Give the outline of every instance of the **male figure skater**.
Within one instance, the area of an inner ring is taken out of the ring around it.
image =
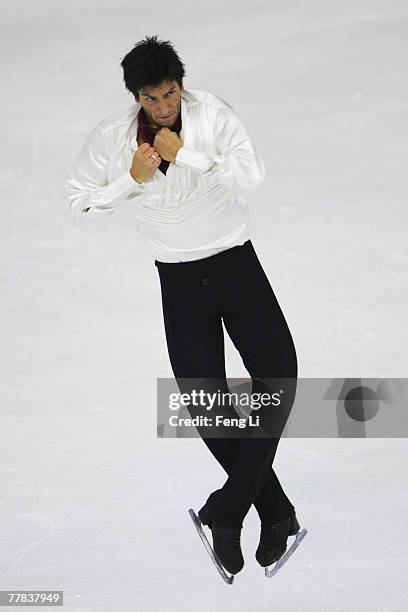
[[[138,231],[153,250],[160,280],[165,331],[170,361],[176,379],[205,378],[226,380],[222,321],[252,379],[267,377],[297,378],[297,358],[291,335],[283,314],[250,240],[248,208],[238,189],[254,189],[264,180],[264,164],[256,153],[244,126],[230,105],[221,98],[207,91],[183,88],[184,66],[171,43],[146,36],[121,60],[125,85],[136,101],[128,110],[107,117],[93,129],[83,144],[66,183],[72,216],[77,224],[93,214],[112,214],[126,198],[134,205]],[[242,569],[244,562],[240,545],[242,522],[253,502],[261,520],[261,533],[256,559],[263,568],[278,560],[286,550],[288,536],[299,530],[294,507],[286,496],[272,467],[279,437],[203,437],[204,442],[229,476],[223,487],[212,493],[198,514],[201,522],[211,528],[214,550],[223,567],[234,575]],[[289,393],[288,408],[294,397]]]

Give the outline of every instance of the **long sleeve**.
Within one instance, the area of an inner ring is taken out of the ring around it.
[[[215,131],[215,140],[216,148],[219,154],[215,155],[210,155],[181,146],[175,158],[176,165],[185,167],[199,173],[202,184],[206,187],[210,187],[216,184],[222,184],[233,190],[239,188],[252,189],[256,187],[264,180],[265,172],[264,163],[257,154],[242,122],[230,107],[224,107],[217,112]]]
[[[108,184],[107,177],[107,167],[109,159],[109,155],[101,128],[97,125],[90,133],[83,144],[65,183],[65,189],[68,193],[70,212],[75,224],[79,225],[87,213],[111,214],[115,212],[125,196],[131,191],[142,193],[145,186],[135,181],[128,170],[124,172]]]

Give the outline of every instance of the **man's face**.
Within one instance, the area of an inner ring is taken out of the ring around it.
[[[164,81],[158,86],[147,86],[143,87],[138,91],[139,99],[135,101],[140,102],[147,116],[156,124],[162,127],[170,127],[176,122],[181,106],[181,91],[180,87],[176,81]]]

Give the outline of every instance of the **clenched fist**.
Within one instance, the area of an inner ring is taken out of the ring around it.
[[[151,177],[152,175],[160,165],[162,160],[157,151],[154,147],[151,147],[149,143],[143,143],[135,152],[133,156],[130,172],[131,175],[139,184]]]
[[[159,153],[162,158],[163,159],[170,162],[175,163],[175,159],[178,151],[183,145],[182,141],[176,133],[166,127],[162,127],[158,132],[155,137],[153,144],[154,147]]]

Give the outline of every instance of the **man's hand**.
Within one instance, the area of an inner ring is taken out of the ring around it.
[[[183,145],[182,141],[176,133],[166,127],[162,127],[158,132],[155,137],[153,144],[154,148],[160,154],[161,158],[165,160],[170,162],[175,163],[175,159],[178,151]]]
[[[133,156],[131,170],[130,168],[130,173],[134,180],[141,183],[151,177],[155,170],[159,167],[162,160],[157,151],[154,147],[151,147],[149,143],[143,143],[135,152]],[[152,154],[155,158],[153,160]]]

